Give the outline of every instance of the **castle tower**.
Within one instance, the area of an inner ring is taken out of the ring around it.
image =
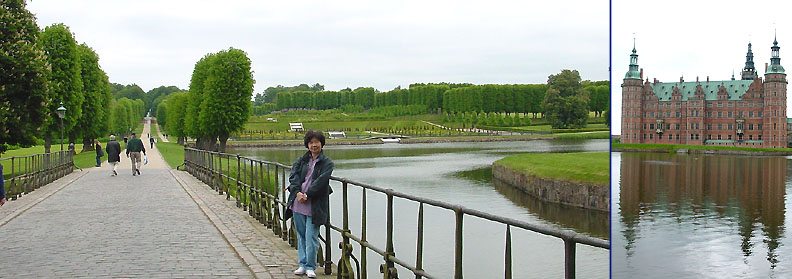
[[[786,91],[787,83],[784,67],[780,65],[779,45],[775,38],[771,50],[771,63],[766,69],[764,86],[763,102],[764,104],[763,115],[763,140],[767,147],[774,148],[779,148],[786,147]]]
[[[622,117],[621,142],[626,143],[640,143],[642,135],[642,119],[643,115],[642,106],[642,100],[643,96],[642,91],[642,74],[639,69],[638,62],[638,56],[634,45],[630,59],[629,69],[625,76],[622,86]]]
[[[749,41],[748,48],[748,53],[747,51],[745,66],[742,71],[742,80],[754,80],[757,76],[756,70],[754,66],[753,58],[753,54],[751,48],[751,44]]]

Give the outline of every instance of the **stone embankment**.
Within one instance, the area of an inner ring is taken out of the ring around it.
[[[567,205],[603,211],[609,211],[610,199],[610,194],[608,185],[598,185],[555,180],[538,177],[521,171],[515,170],[499,164],[493,164],[493,178],[520,189],[530,195],[542,200]]]

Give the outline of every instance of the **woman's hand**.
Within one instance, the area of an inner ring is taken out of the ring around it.
[[[297,200],[300,202],[306,202],[308,200],[308,196],[305,194],[301,192],[298,192],[297,195]]]

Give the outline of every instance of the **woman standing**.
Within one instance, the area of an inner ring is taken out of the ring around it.
[[[98,139],[94,139],[94,144],[96,152],[96,167],[101,167],[101,159],[104,155],[104,153],[102,149],[102,147]]]
[[[325,144],[325,137],[320,131],[308,131],[304,138],[304,144],[308,151],[293,164],[289,178],[290,184],[288,188],[290,192],[287,205],[286,219],[293,216],[298,238],[299,268],[293,272],[297,275],[307,274],[309,278],[315,278],[317,251],[319,246],[318,235],[320,226],[329,224],[329,194],[333,192],[329,185],[329,179],[334,169],[334,165],[331,159],[323,154],[322,149]]]

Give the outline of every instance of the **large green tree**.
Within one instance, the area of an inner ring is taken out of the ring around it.
[[[545,114],[551,126],[556,129],[571,128],[584,128],[588,117],[588,93],[581,85],[581,80],[578,70],[564,70],[560,73],[555,75],[548,76],[548,89],[544,101]]]
[[[83,147],[83,151],[93,150],[92,140],[102,136],[109,131],[108,122],[109,112],[109,107],[112,97],[110,93],[110,85],[107,74],[99,67],[99,58],[93,49],[84,44],[80,44],[77,48],[80,59],[81,69],[81,76],[83,85],[84,101],[82,105],[82,115],[76,124],[79,129],[72,130],[71,135],[78,137],[82,137]]]
[[[585,87],[589,94],[589,110],[595,113],[596,116],[601,117],[603,111],[607,110],[609,105],[610,90],[608,85],[593,85]]]
[[[80,60],[76,41],[68,27],[63,24],[54,24],[45,28],[39,35],[39,42],[47,54],[48,60],[52,70],[52,74],[50,79],[52,87],[52,101],[48,105],[47,110],[54,113],[62,101],[67,111],[63,123],[64,134],[69,135],[69,142],[73,142],[75,134],[71,131],[77,127],[77,121],[82,117],[83,89]],[[58,134],[59,128],[59,119],[49,118],[45,130],[45,152],[50,152],[51,142],[53,134]]]
[[[191,78],[190,88],[185,110],[184,121],[184,131],[186,135],[195,139],[197,147],[202,149],[214,145],[214,139],[211,138],[206,128],[206,123],[201,123],[200,113],[202,112],[202,104],[205,97],[205,91],[204,93],[205,84],[212,62],[216,55],[212,53],[206,55],[196,63]]]
[[[156,116],[157,110],[157,106],[159,103],[157,99],[164,96],[167,96],[172,93],[177,92],[184,91],[175,86],[162,86],[155,88],[148,91],[143,98],[145,106],[145,112],[151,111],[152,116]],[[160,102],[164,99],[159,99]]]
[[[26,146],[35,144],[36,135],[40,135],[42,126],[51,118],[55,117],[53,111],[48,111],[50,100],[50,84],[49,80],[51,73],[47,63],[46,54],[37,42],[39,30],[36,24],[34,15],[26,9],[26,1],[21,0],[0,1],[0,153],[6,152],[8,145],[21,145]]]
[[[168,134],[171,135],[176,136],[179,144],[184,144],[184,140],[187,135],[185,132],[185,118],[188,99],[191,95],[187,92],[177,93],[171,94],[165,102],[167,112],[166,129]]]
[[[220,151],[224,153],[226,143],[231,134],[242,129],[250,116],[251,106],[250,100],[252,96],[254,82],[251,69],[251,62],[246,53],[240,49],[230,48],[217,53],[209,65],[208,73],[204,82],[204,98],[201,106],[200,123],[204,124],[209,135],[213,138],[218,138],[220,142]]]

